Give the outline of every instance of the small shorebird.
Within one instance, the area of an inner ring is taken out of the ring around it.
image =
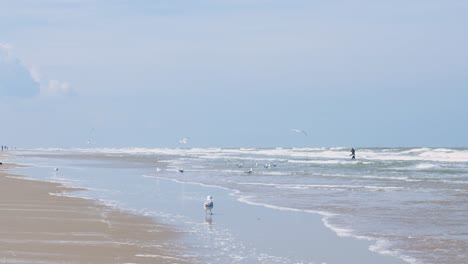
[[[243,172],[245,173],[251,174],[253,172],[253,168],[249,168],[251,169],[248,171]]]
[[[178,170],[178,172],[183,173],[184,171],[184,169],[182,168]]]
[[[210,215],[212,215],[212,210],[214,205],[213,202],[213,197],[211,196],[207,196],[207,198],[205,202],[204,203],[204,207],[206,214],[208,214],[208,210],[210,211]]]

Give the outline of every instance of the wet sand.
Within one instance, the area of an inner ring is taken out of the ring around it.
[[[187,259],[175,256],[176,249],[170,248],[169,241],[175,237],[175,233],[163,226],[158,225],[151,219],[122,212],[112,208],[97,204],[91,200],[69,197],[59,195],[74,190],[55,183],[44,182],[24,179],[17,175],[13,175],[7,172],[16,165],[2,163],[0,167],[0,263],[174,263],[189,263]]]

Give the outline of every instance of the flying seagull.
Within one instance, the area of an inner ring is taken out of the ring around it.
[[[291,131],[299,133],[303,133],[304,135],[308,136],[307,132],[303,130],[297,129],[291,129]]]
[[[189,139],[190,138],[183,138],[178,141],[178,142],[182,144],[187,144]]]

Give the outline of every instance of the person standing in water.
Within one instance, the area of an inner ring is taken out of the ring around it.
[[[353,159],[354,161],[355,157],[355,150],[353,147],[351,150],[351,155],[350,153],[351,159]]]

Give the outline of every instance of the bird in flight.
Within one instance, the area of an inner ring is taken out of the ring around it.
[[[187,144],[189,139],[190,138],[183,138],[179,140],[179,143],[183,144]]]
[[[291,131],[299,133],[303,133],[304,135],[308,136],[307,132],[303,130],[297,129],[291,129]]]

